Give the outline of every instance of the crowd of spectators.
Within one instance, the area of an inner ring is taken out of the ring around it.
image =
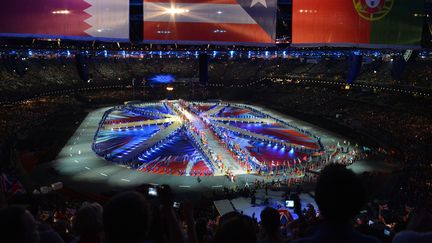
[[[195,243],[210,242],[221,243],[232,242],[387,242],[429,242],[432,238],[432,215],[430,209],[409,207],[395,215],[387,203],[368,202],[367,191],[362,179],[342,165],[333,164],[326,167],[319,176],[314,193],[318,208],[308,204],[306,208],[301,208],[300,197],[294,197],[295,204],[292,215],[289,211],[286,220],[281,222],[281,212],[274,208],[266,206],[260,213],[259,221],[255,215],[250,216],[234,211],[220,216],[211,204],[216,197],[202,198],[199,202],[185,201],[181,202],[179,207],[175,206],[176,197],[168,186],[157,186],[158,196],[151,196],[145,193],[144,186],[133,191],[119,193],[111,198],[99,198],[98,202],[89,202],[84,196],[76,197],[64,192],[40,195],[22,194],[5,200],[5,193],[0,194],[0,233],[2,241],[19,243],[34,242],[131,242],[191,242]],[[237,195],[252,195],[254,188],[240,190]]]
[[[408,202],[416,201],[416,203],[429,201],[432,197],[431,190],[432,181],[430,176],[432,172],[431,161],[432,157],[429,152],[431,144],[432,130],[432,118],[429,111],[431,104],[427,99],[419,99],[403,96],[384,93],[369,94],[365,92],[343,91],[322,86],[318,87],[305,84],[301,85],[292,84],[267,88],[263,88],[258,92],[249,95],[249,101],[271,107],[281,112],[295,115],[321,125],[340,131],[355,131],[352,135],[358,139],[364,135],[366,140],[373,141],[382,145],[389,145],[381,150],[382,155],[379,159],[392,163],[402,162],[402,171],[393,195],[402,196],[394,200],[402,205]],[[263,97],[271,97],[277,97],[270,100]],[[241,95],[242,91],[231,95]]]
[[[393,163],[402,161],[402,169],[394,173],[394,183],[387,188],[385,202],[369,198],[365,209],[351,218],[358,231],[388,242],[402,229],[426,232],[432,229],[423,226],[431,225],[429,212],[422,211],[423,207],[431,209],[432,195],[431,162],[432,127],[431,104],[429,99],[382,91],[366,90],[342,90],[338,87],[306,83],[281,83],[265,81],[266,77],[281,78],[308,78],[320,80],[340,80],[346,78],[347,62],[344,57],[337,59],[331,58],[314,61],[299,58],[289,59],[210,59],[209,64],[209,98],[256,103],[289,114],[295,115],[337,131],[353,132],[354,136],[363,136],[374,145],[383,160]],[[176,211],[166,203],[144,198],[137,193],[127,193],[111,200],[115,208],[117,204],[136,202],[132,207],[152,207],[152,216],[141,214],[143,218],[135,220],[152,220],[135,232],[125,231],[120,237],[140,235],[151,242],[174,242],[185,239],[196,242],[229,242],[237,237],[232,230],[234,224],[238,229],[252,230],[256,233],[240,237],[252,237],[250,243],[257,239],[266,242],[281,242],[311,236],[314,228],[321,221],[322,215],[311,210],[299,213],[299,218],[275,231],[274,222],[264,220],[259,224],[253,219],[237,213],[222,217],[218,221],[209,199],[201,207],[195,205],[194,217],[189,217],[191,212]],[[10,225],[2,221],[0,227],[12,235],[16,227],[24,227],[22,237],[30,237],[21,242],[27,242],[38,233],[40,240],[52,237],[60,242],[125,242],[116,240],[116,227],[123,230],[133,230],[135,226],[125,223],[132,222],[117,215],[111,215],[125,224],[112,226],[105,221],[105,215],[112,204],[99,201],[102,205],[67,199],[50,199],[41,206],[25,209],[15,206],[1,210],[0,219],[16,218]],[[49,96],[1,106],[0,125],[0,149],[1,168],[13,166],[12,160],[16,160],[11,152],[17,150],[16,141],[26,139],[32,130],[43,130],[52,125],[49,121],[60,115],[100,105],[112,104],[135,99],[156,99],[165,98],[166,92],[140,91],[136,93],[130,89],[110,89]],[[23,58],[16,56],[2,56],[0,66],[0,93],[6,97],[26,93],[36,93],[59,88],[75,89],[89,84],[80,75],[75,58]],[[192,58],[186,59],[168,58],[136,59],[87,57],[83,65],[87,65],[90,83],[102,84],[113,83],[130,86],[132,80],[144,80],[150,73],[172,73],[181,77],[197,78],[198,61]],[[417,58],[408,64],[403,80],[396,82],[391,78],[391,61],[379,59],[364,65],[358,78],[360,82],[430,88],[430,61]],[[409,242],[405,237],[423,237],[415,232],[395,237],[394,242]],[[189,89],[177,89],[176,98],[191,99]],[[372,185],[382,174],[371,174],[364,177]],[[217,238],[218,231],[228,234],[229,238]],[[262,213],[271,218],[274,213],[269,208]],[[323,232],[330,235],[334,229],[326,227]],[[33,151],[38,150],[38,143],[33,143]],[[160,226],[168,219],[165,230]],[[315,242],[313,238],[299,242]],[[174,241],[168,237],[180,237]],[[195,226],[190,227],[192,218]],[[245,192],[235,192],[235,196]]]
[[[155,54],[145,58],[135,57],[84,55],[57,56],[53,55],[29,56],[2,54],[0,61],[0,92],[4,98],[25,94],[35,94],[50,90],[61,90],[94,85],[116,84],[121,85],[144,85],[153,74],[172,74],[179,80],[196,80],[199,76],[199,65],[197,56],[177,57],[173,55],[161,57]],[[209,58],[209,83],[216,86],[235,87],[247,85],[257,80],[273,78],[311,79],[316,80],[345,82],[351,65],[348,56],[323,56],[319,57],[299,56],[294,56],[290,58],[272,57],[266,58],[262,57],[240,58],[219,57]],[[431,60],[420,57],[413,57],[406,65],[404,74],[399,77],[394,77],[393,59],[383,57],[365,58],[356,81],[360,83],[380,85],[390,85],[394,87],[431,89],[430,80]]]

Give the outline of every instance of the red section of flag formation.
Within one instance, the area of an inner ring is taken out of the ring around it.
[[[84,22],[87,19],[92,16],[83,11],[92,6],[83,0],[65,0],[61,1],[57,0],[14,0],[9,2],[6,4],[2,4],[0,12],[0,32],[5,33],[43,35],[56,36],[89,36],[84,31],[91,27],[91,26]]]
[[[294,0],[293,5],[293,44],[312,43],[370,43],[370,35],[371,23],[359,16],[355,9],[352,0],[346,0],[318,1],[314,0]]]
[[[272,40],[259,25],[241,24],[213,23],[190,23],[168,22],[144,22],[144,36],[145,40],[162,40],[197,41],[222,42],[254,42],[259,43],[261,42],[268,43],[272,42]]]
[[[232,0],[176,0],[172,1],[164,0],[144,0],[144,41],[152,41],[171,42],[175,41],[186,42],[192,42],[201,41],[209,43],[222,43],[226,42],[239,43],[274,43],[271,29],[275,27],[272,18],[266,16],[276,15],[275,7],[269,3],[273,0],[262,0],[266,6],[261,3],[257,3],[252,5],[250,1],[245,2]],[[270,11],[274,8],[274,13]]]

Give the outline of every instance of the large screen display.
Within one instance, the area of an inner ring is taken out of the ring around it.
[[[293,0],[293,44],[298,45],[321,45],[319,44],[340,46],[363,45],[374,47],[390,47],[399,46],[404,47],[408,46],[419,47],[421,40],[422,29],[424,14],[424,9],[423,0],[329,0],[325,1],[321,0]]]
[[[5,36],[42,37],[90,39],[129,39],[129,0],[11,0],[9,1],[3,1],[0,8],[0,35]]]
[[[153,85],[157,85],[170,84],[174,82],[175,82],[175,76],[171,74],[155,74],[149,77],[148,78],[148,83],[146,84]]]
[[[277,0],[144,0],[144,42],[151,43],[208,44],[250,44],[275,45],[276,20]]]

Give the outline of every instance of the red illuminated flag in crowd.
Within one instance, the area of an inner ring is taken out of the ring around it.
[[[26,191],[17,177],[4,174],[5,173],[0,174],[0,190],[5,193],[6,197],[10,197],[17,194],[22,194],[26,192]]]

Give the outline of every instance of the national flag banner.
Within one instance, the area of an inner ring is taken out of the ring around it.
[[[329,1],[315,0],[293,0],[293,22],[292,26],[293,32],[292,39],[293,45],[301,46],[316,45],[347,46],[386,47],[410,47],[415,48],[420,46],[423,25],[424,7],[424,0],[333,0]]]
[[[129,0],[14,0],[2,2],[0,10],[0,35],[5,36],[33,37],[50,38],[85,39],[106,39],[125,40],[129,39]]]
[[[144,0],[144,42],[151,43],[207,44],[248,44],[275,45],[276,21],[277,0]]]
[[[0,190],[2,191],[9,197],[19,194],[23,194],[27,192],[26,191],[21,183],[17,177],[15,176],[8,175],[4,173],[0,174]]]

